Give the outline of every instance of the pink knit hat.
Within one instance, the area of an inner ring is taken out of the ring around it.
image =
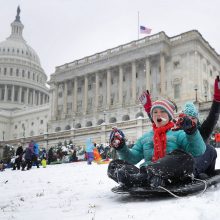
[[[170,120],[174,118],[174,114],[175,106],[172,102],[164,99],[165,100],[158,100],[154,102],[153,102],[150,113],[152,118],[153,116],[153,110],[156,108],[160,108],[166,111],[169,116]]]

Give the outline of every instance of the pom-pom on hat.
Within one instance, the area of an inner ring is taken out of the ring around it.
[[[176,108],[175,106],[171,101],[163,99],[164,100],[158,100],[154,102],[153,102],[150,113],[151,117],[153,117],[153,110],[156,108],[160,108],[166,111],[168,115],[170,120],[172,120],[174,117],[174,111]]]
[[[191,102],[187,102],[184,106],[183,111],[183,113],[189,116],[194,117],[198,119],[198,111],[195,105]]]

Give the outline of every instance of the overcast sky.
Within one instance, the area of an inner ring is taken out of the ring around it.
[[[168,36],[173,36],[196,28],[218,53],[220,53],[220,0],[0,0],[0,42],[4,41],[11,33],[10,23],[14,21],[16,14],[17,6],[20,5],[21,11],[21,20],[24,26],[23,36],[27,42],[38,54],[40,58],[42,66],[48,76],[55,71],[55,67],[105,50],[111,48],[130,42],[138,39],[138,10],[140,24],[152,29],[152,35],[164,30]],[[144,37],[147,35],[141,34],[140,38]]]

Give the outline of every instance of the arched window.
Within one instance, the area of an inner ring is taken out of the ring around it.
[[[69,126],[68,124],[65,128],[65,130],[70,130],[71,128],[70,124]]]
[[[112,123],[118,122],[116,121],[118,120],[114,117],[110,118],[109,122]]]
[[[81,128],[81,124],[79,123],[77,123],[75,127],[76,128]]]
[[[56,127],[55,130],[55,132],[57,132],[61,131],[61,128],[60,127]]]
[[[92,126],[92,122],[90,121],[89,120],[86,124],[86,127],[91,127]]]
[[[103,119],[99,119],[97,123],[97,125],[101,125],[104,121]]]
[[[136,119],[142,117],[140,118],[144,118],[144,116],[142,112],[138,112],[135,117]]]
[[[126,121],[130,120],[130,119],[129,115],[125,115],[122,117],[122,121]]]

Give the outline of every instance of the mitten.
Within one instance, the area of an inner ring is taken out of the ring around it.
[[[122,148],[125,142],[125,137],[124,133],[120,130],[116,128],[112,128],[112,132],[111,130],[109,141],[110,147],[112,147],[118,150],[118,149]]]
[[[214,100],[218,102],[220,102],[220,80],[218,75],[215,80],[214,87]]]
[[[148,113],[150,113],[151,108],[152,104],[152,103],[149,91],[147,90],[145,91],[140,95],[139,100],[144,107],[145,111]]]
[[[175,128],[171,130],[177,131],[175,130],[180,130],[180,129],[184,130],[186,134],[191,135],[195,133],[197,129],[196,123],[192,121],[189,117],[184,114],[180,114],[180,116],[176,123]]]

